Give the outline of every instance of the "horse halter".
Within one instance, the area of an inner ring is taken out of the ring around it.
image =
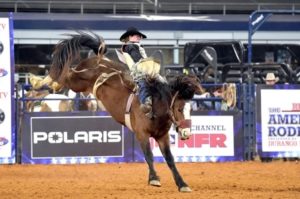
[[[170,116],[172,121],[176,128],[176,130],[180,135],[181,139],[184,140],[189,139],[189,138],[191,135],[191,119],[176,120],[175,116],[174,115],[173,110],[176,98],[178,97],[179,92],[178,90],[172,98],[171,104],[170,107]]]

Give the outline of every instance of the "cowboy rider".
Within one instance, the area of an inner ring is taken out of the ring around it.
[[[132,59],[133,63],[134,61],[132,68],[130,65],[131,73],[131,74],[134,80],[138,85],[139,90],[139,94],[138,96],[141,104],[140,106],[141,110],[145,113],[147,117],[151,118],[153,117],[152,106],[152,97],[150,94],[148,86],[146,81],[146,74],[141,71],[137,70],[137,66],[136,66],[140,60],[147,58],[147,55],[144,48],[143,47],[140,43],[140,40],[143,39],[148,38],[144,34],[140,32],[134,27],[129,27],[126,32],[121,35],[120,40],[120,41],[124,42],[123,46],[122,47],[122,52],[124,53],[128,53]]]

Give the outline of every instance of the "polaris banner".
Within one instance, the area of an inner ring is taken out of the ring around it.
[[[14,100],[13,96],[14,90],[14,54],[13,33],[13,29],[12,16],[2,18],[0,15],[0,164],[8,164],[15,163],[15,121]]]
[[[111,116],[105,115],[84,115],[84,113],[48,113],[44,117],[42,113],[31,113],[26,117],[29,122],[24,122],[24,129],[28,129],[23,134],[22,163],[90,163],[90,161],[94,162],[125,161],[127,157],[132,158],[132,154],[125,151],[126,141],[132,144],[132,132],[128,137],[128,130],[123,126],[115,121]]]
[[[171,129],[170,134],[171,150],[176,162],[212,162],[235,161],[239,161],[243,160],[243,141],[242,116],[241,112],[235,111],[194,111],[192,117],[192,136],[187,140],[181,140],[174,128]],[[156,161],[164,161],[157,143],[152,139],[150,139],[151,147]],[[139,160],[139,161],[143,161],[142,153]]]
[[[300,85],[276,85],[273,87],[263,85],[259,85],[257,88],[257,105],[258,109],[257,114],[257,146],[260,157],[300,157]]]

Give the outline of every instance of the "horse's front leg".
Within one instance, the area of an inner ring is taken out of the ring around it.
[[[171,169],[176,185],[177,185],[180,192],[190,192],[192,191],[189,187],[184,181],[178,171],[175,164],[173,156],[170,149],[169,136],[168,132],[167,134],[157,140],[158,143],[161,151],[167,163],[169,168]]]
[[[153,158],[153,154],[150,146],[149,137],[145,138],[141,141],[140,142],[141,147],[144,154],[144,156],[149,168],[149,176],[148,183],[153,186],[161,186],[160,180],[156,173],[155,168],[154,170]]]

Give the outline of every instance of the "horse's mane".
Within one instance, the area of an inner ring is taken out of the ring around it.
[[[196,76],[192,75],[178,75],[180,76],[176,76],[169,80],[169,84],[171,91],[173,94],[178,91],[178,97],[179,99],[190,100],[193,98],[196,88],[196,87],[198,83],[200,84],[199,80]]]
[[[162,82],[158,80],[148,80],[148,83],[150,87],[150,94],[155,97],[156,97],[160,100],[167,101],[169,101],[174,94],[178,91],[178,98],[181,99],[186,100],[190,100],[193,98],[196,88],[197,84],[200,84],[199,79],[193,75],[180,75],[174,77],[167,82]]]
[[[148,80],[150,95],[155,97],[159,100],[163,101],[167,101],[171,100],[171,91],[168,83],[166,82],[162,82],[158,80]]]
[[[57,69],[55,70],[50,70],[50,76],[55,80],[56,80],[61,76],[60,72],[64,71],[65,65],[67,65],[71,66],[72,63],[77,60],[80,60],[80,50],[84,47],[92,49],[96,55],[100,54],[103,55],[107,50],[103,38],[91,32],[89,34],[81,31],[77,31],[77,34],[65,34],[70,37],[69,39],[65,39],[60,41],[55,47],[53,54],[52,62],[52,66]]]

